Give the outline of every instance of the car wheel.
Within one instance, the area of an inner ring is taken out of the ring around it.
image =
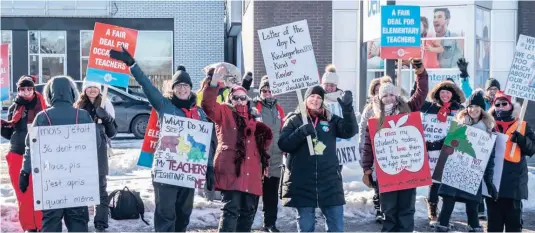
[[[135,117],[131,124],[131,132],[134,134],[135,138],[140,139],[144,138],[149,118],[149,116],[147,115],[141,115],[136,117]]]

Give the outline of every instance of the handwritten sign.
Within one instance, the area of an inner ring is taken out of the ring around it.
[[[515,53],[505,87],[505,93],[509,95],[534,101],[535,99],[535,38],[524,35],[520,35],[517,44]]]
[[[99,192],[98,169],[98,162],[95,124],[89,124],[64,125],[52,126],[41,126],[29,128],[31,160],[34,190],[34,206],[36,210],[44,210],[95,205],[100,204]]]
[[[388,5],[386,6],[381,6],[381,59],[405,59],[421,57],[421,53],[420,14],[420,6],[394,5]]]
[[[381,37],[381,6],[386,5],[388,1],[384,0],[364,0],[363,3],[363,41],[365,42],[372,41]]]
[[[358,149],[359,141],[358,135],[349,139],[345,139],[339,138],[336,139],[336,149],[340,165],[352,163],[360,161],[360,153]],[[327,108],[334,114],[342,118],[343,118],[342,110],[340,105],[338,102],[334,103],[334,102],[330,103],[326,102]]]
[[[428,114],[422,113],[422,122],[424,130],[424,137],[426,141],[435,141],[440,140],[446,137],[452,121],[453,120],[453,116],[448,116],[446,122],[442,122],[438,121],[437,116],[436,114]]]
[[[9,44],[1,44],[0,47],[0,101],[3,101],[9,98],[10,81],[9,60]]]
[[[145,132],[145,136],[143,140],[140,155],[137,164],[138,166],[151,168],[154,160],[154,154],[159,137],[160,128],[159,127],[158,115],[154,108],[152,109]]]
[[[165,114],[163,119],[158,146],[154,154],[155,158],[155,164],[153,165],[154,181],[155,182],[190,188],[204,188],[205,176],[210,149],[210,144],[213,127],[212,123],[200,121],[182,117]]]
[[[506,134],[498,133],[497,134],[495,146],[494,169],[493,178],[493,182],[498,192],[500,188],[500,187],[503,170],[504,161],[504,157],[506,152],[506,144],[509,139],[509,138]],[[483,182],[482,190],[482,194],[489,197],[488,190],[485,182]]]
[[[130,75],[129,67],[124,63],[109,57],[109,53],[111,49],[118,50],[122,50],[123,46],[133,57],[135,53],[138,32],[132,29],[96,22],[94,28],[94,32],[89,57],[86,80],[115,86],[128,87]]]
[[[453,187],[471,194],[476,195],[481,183],[483,176],[485,170],[496,139],[496,135],[488,133],[484,131],[474,127],[463,125],[453,121],[444,142],[437,165],[433,174],[433,180],[437,180],[443,184]]]
[[[266,71],[270,77],[269,81],[272,94],[277,95],[302,89],[314,86],[319,84],[319,74],[310,36],[307,21],[303,20],[296,22],[278,26],[261,30],[258,30],[258,34],[266,68]]]
[[[390,116],[386,117],[382,128],[378,127],[379,121],[375,118],[368,120],[368,125],[374,153],[376,170],[380,193],[388,192],[431,185],[431,179],[428,160],[424,142],[423,132],[423,127],[421,123],[421,118],[419,113],[413,112],[413,113]]]

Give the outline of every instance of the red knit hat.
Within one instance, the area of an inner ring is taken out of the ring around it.
[[[510,95],[506,95],[503,91],[499,90],[501,91],[497,91],[497,94],[496,92],[495,97],[493,101],[492,102],[493,105],[495,101],[499,99],[505,99],[510,104],[512,104],[512,97]]]

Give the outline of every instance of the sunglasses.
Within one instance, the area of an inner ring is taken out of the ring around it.
[[[32,87],[22,87],[17,89],[19,90],[17,91],[33,91],[34,88]]]
[[[265,89],[261,90],[262,93],[272,93],[271,90]]]
[[[247,96],[245,95],[238,96],[234,95],[236,96],[232,96],[232,100],[236,101],[241,100],[241,101],[245,101],[247,100]]]
[[[499,106],[504,107],[505,107],[509,105],[507,102],[503,102],[501,103],[497,103],[493,106],[497,107],[501,107]]]

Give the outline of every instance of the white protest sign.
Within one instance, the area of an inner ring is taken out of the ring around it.
[[[336,150],[340,165],[352,163],[360,161],[360,154],[358,148],[359,142],[359,138],[358,134],[350,139],[346,139],[338,138],[336,140]],[[338,102],[334,103],[327,103],[326,101],[326,106],[329,111],[334,114],[342,118],[343,118],[342,110],[340,105]]]
[[[517,44],[512,63],[505,87],[505,93],[512,96],[529,100],[535,100],[535,38],[523,35],[520,35]]]
[[[433,175],[433,179],[441,182],[444,184],[475,195],[479,189],[483,176],[485,170],[497,136],[471,126],[461,125],[454,121],[451,126],[442,148],[441,154]]]
[[[422,122],[424,130],[424,137],[426,141],[437,141],[442,139],[446,137],[449,128],[452,120],[453,120],[453,116],[448,116],[446,122],[442,122],[438,121],[436,114],[431,114],[421,113],[422,117]],[[431,176],[433,174],[440,155],[440,151],[428,151],[430,168],[431,172]],[[434,181],[435,183],[438,181]]]
[[[95,124],[89,124],[64,125],[52,126],[39,126],[29,128],[31,160],[34,190],[33,189],[34,203],[35,210],[45,210],[95,205],[100,204],[98,173],[98,164],[96,134]]]
[[[154,154],[155,158],[155,164],[153,165],[154,173],[154,182],[190,188],[203,188],[207,166],[211,143],[211,138],[213,127],[212,123],[166,114],[165,113],[161,122],[160,135],[158,146]]]
[[[498,192],[499,191],[501,182],[501,179],[503,171],[504,159],[506,148],[506,144],[508,140],[508,136],[506,134],[498,133],[497,135],[495,147],[494,167],[493,182]],[[489,197],[488,190],[485,182],[483,182],[482,190],[482,194]]]
[[[318,85],[319,83],[319,74],[310,36],[307,21],[304,20],[296,22],[265,29],[258,30],[258,34],[267,73],[269,77],[269,81],[271,90],[274,95],[282,94]]]

